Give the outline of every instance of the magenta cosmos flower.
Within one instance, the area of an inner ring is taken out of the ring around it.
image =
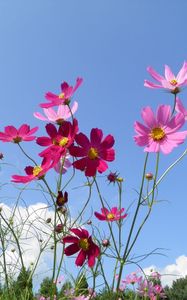
[[[137,273],[136,272],[132,272],[132,273],[127,275],[124,281],[123,279],[122,282],[126,283],[127,284],[131,284],[133,285],[142,281],[142,276],[137,276]]]
[[[174,148],[183,143],[187,135],[187,131],[176,132],[181,128],[185,121],[183,114],[179,113],[172,117],[171,116],[171,107],[167,105],[160,105],[157,110],[156,117],[150,107],[145,107],[142,111],[142,117],[146,125],[146,126],[138,122],[135,122],[135,130],[138,135],[133,138],[138,146],[144,146],[144,152],[157,152],[161,151],[166,154],[170,153]]]
[[[95,263],[95,258],[99,256],[100,254],[100,250],[98,246],[93,242],[92,238],[89,234],[88,231],[82,228],[78,229],[73,227],[70,231],[75,235],[70,235],[65,237],[62,239],[62,243],[66,244],[67,243],[72,243],[64,249],[64,253],[68,256],[70,256],[78,252],[80,252],[79,253],[76,259],[75,264],[78,266],[82,266],[86,259],[88,259],[88,265],[89,267],[93,267]]]
[[[180,87],[187,85],[187,62],[185,62],[177,75],[177,76],[174,75],[169,66],[165,65],[165,77],[162,76],[155,71],[152,67],[148,67],[147,70],[149,73],[159,84],[156,84],[151,82],[147,80],[144,81],[144,86],[150,88],[162,88],[166,89],[175,94],[178,94],[176,93],[180,92]]]
[[[70,100],[74,93],[76,91],[83,81],[83,79],[81,78],[77,78],[76,83],[74,87],[69,85],[67,82],[63,82],[61,85],[61,93],[59,94],[58,95],[50,92],[47,92],[45,96],[46,100],[50,101],[50,103],[42,103],[41,102],[40,107],[45,108],[49,108],[55,106],[57,106],[63,104],[69,104]]]
[[[43,121],[48,121],[58,123],[56,124],[60,125],[66,120],[72,116],[77,110],[78,106],[78,104],[75,100],[71,109],[66,105],[59,105],[57,111],[56,111],[52,108],[44,108],[43,110],[46,117],[41,114],[42,113],[36,112],[35,111],[34,116],[39,119]]]
[[[113,161],[115,158],[115,152],[112,147],[114,144],[114,139],[112,135],[107,135],[102,141],[103,135],[103,131],[97,128],[92,128],[90,135],[90,140],[82,133],[80,133],[75,136],[75,140],[80,147],[72,145],[69,150],[71,155],[77,157],[84,157],[81,159],[77,160],[72,164],[75,168],[85,172],[85,176],[95,176],[97,171],[102,174],[108,167],[107,163],[104,161]]]
[[[127,214],[122,215],[124,211],[124,208],[120,209],[116,208],[118,207],[114,207],[110,210],[109,210],[106,208],[102,208],[101,210],[102,214],[101,214],[97,212],[94,213],[97,218],[102,221],[115,221],[126,218],[127,216]]]
[[[4,132],[0,132],[0,140],[4,142],[8,142],[19,143],[22,141],[31,141],[35,139],[36,137],[31,135],[34,134],[38,129],[38,127],[33,127],[35,128],[30,129],[30,126],[26,124],[22,124],[17,130],[14,126],[7,126],[4,128]]]
[[[176,100],[176,106],[175,107],[176,111],[182,113],[184,116],[185,120],[187,120],[187,110],[184,106],[180,99],[178,97]]]
[[[40,146],[47,146],[47,148],[39,154],[41,157],[45,157],[50,158],[54,162],[53,166],[55,166],[59,161],[62,156],[66,155],[66,152],[69,147],[73,142],[76,134],[78,131],[78,123],[76,119],[73,119],[73,124],[67,121],[63,121],[65,122],[57,129],[52,123],[46,125],[46,130],[49,136],[50,137],[38,137],[36,141]]]
[[[42,163],[43,164],[32,167],[34,166],[28,166],[25,168],[26,176],[16,175],[12,175],[12,180],[10,181],[17,183],[26,183],[30,182],[34,180],[38,180],[43,178],[47,172],[51,167],[51,165],[49,161],[45,159],[43,159]]]

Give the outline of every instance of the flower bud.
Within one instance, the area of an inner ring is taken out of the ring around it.
[[[62,191],[58,191],[58,195],[56,201],[57,206],[61,207],[66,203],[68,202],[68,193],[65,191],[63,195]]]
[[[47,218],[46,221],[46,223],[50,223],[51,222],[51,218]]]
[[[87,222],[88,225],[91,225],[92,223],[91,219],[90,221],[89,219]]]
[[[0,152],[0,159],[1,161],[4,157],[3,153]]]
[[[60,233],[63,231],[63,225],[62,224],[58,224],[57,226],[56,224],[55,231],[55,232]]]
[[[110,243],[108,239],[104,239],[102,242],[102,244],[104,247],[108,247],[110,244]]]
[[[152,180],[153,178],[153,174],[151,173],[147,173],[146,172],[145,177],[147,180]]]

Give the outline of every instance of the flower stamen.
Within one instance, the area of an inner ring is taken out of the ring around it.
[[[82,250],[87,251],[88,250],[90,245],[87,238],[83,238],[79,240],[79,246]]]
[[[96,159],[97,157],[98,159],[98,150],[96,148],[92,147],[91,147],[88,152],[88,157],[92,160]]]
[[[40,166],[35,166],[33,169],[33,174],[34,176],[38,176],[38,174],[42,171],[42,167]]]
[[[156,127],[151,130],[151,135],[150,133],[151,138],[155,141],[159,141],[163,139],[165,137],[165,133],[163,129],[159,127]]]

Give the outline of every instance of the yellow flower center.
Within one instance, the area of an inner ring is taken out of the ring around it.
[[[98,156],[98,152],[96,148],[91,147],[88,152],[88,157],[92,160],[96,159]]]
[[[60,95],[59,93],[59,98],[62,99],[63,99],[65,95],[66,94],[62,93]]]
[[[172,79],[170,82],[171,85],[176,86],[178,82],[177,81],[176,79]]]
[[[59,146],[63,147],[68,143],[69,139],[66,137],[62,138],[59,142]]]
[[[114,219],[114,214],[110,213],[108,214],[107,215],[107,219],[109,220]]]
[[[42,170],[41,166],[35,166],[33,169],[33,174],[34,176],[38,176],[38,175]]]
[[[87,238],[84,238],[80,239],[79,243],[79,247],[85,251],[87,251],[89,249],[89,245],[90,246]]]
[[[158,141],[162,140],[165,136],[165,133],[163,129],[159,127],[155,127],[157,128],[153,128],[151,131],[151,134],[150,134],[154,141]]]

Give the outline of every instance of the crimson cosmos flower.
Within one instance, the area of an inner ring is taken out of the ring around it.
[[[41,102],[40,107],[45,108],[49,108],[55,106],[57,106],[63,104],[69,104],[70,99],[73,95],[75,91],[76,91],[83,81],[83,79],[81,78],[77,78],[76,83],[74,87],[69,85],[67,82],[63,82],[61,85],[61,93],[58,95],[55,94],[50,92],[47,92],[45,96],[46,100],[50,101],[50,103],[42,103]]]
[[[4,142],[8,142],[19,143],[22,141],[31,141],[35,139],[35,138],[36,137],[31,135],[36,132],[38,129],[38,127],[33,127],[35,128],[30,129],[30,126],[26,124],[22,124],[17,130],[14,126],[7,126],[4,128],[4,132],[0,132],[0,140]]]
[[[95,258],[99,256],[100,254],[100,250],[98,246],[94,243],[91,236],[88,231],[82,228],[78,229],[79,228],[71,228],[73,229],[69,230],[77,236],[69,235],[63,238],[61,242],[65,244],[68,243],[72,243],[64,249],[64,253],[68,256],[70,256],[78,252],[80,252],[79,253],[76,259],[75,264],[78,266],[82,266],[86,259],[88,259],[88,266],[92,268],[94,266],[95,262]]]
[[[49,136],[49,137],[44,136],[40,137],[37,138],[36,142],[41,146],[48,146],[45,150],[38,154],[42,157],[45,157],[52,160],[53,162],[53,167],[57,164],[62,156],[66,155],[66,149],[73,143],[75,136],[78,131],[78,123],[76,119],[74,119],[72,125],[71,122],[70,122],[65,121],[58,129],[54,125],[50,123],[46,125],[46,130]]]
[[[108,208],[102,208],[101,210],[102,214],[101,214],[97,212],[94,213],[97,218],[102,221],[115,221],[126,218],[127,216],[127,214],[125,214],[122,216],[123,211],[124,213],[124,208],[121,208],[120,211],[117,207],[113,207],[112,209],[111,207],[111,210],[106,209]]]
[[[49,160],[43,159],[41,166],[39,165],[32,167],[34,166],[28,166],[25,168],[26,176],[16,175],[12,175],[12,180],[10,181],[17,183],[27,183],[31,181],[43,178],[43,177],[51,167],[51,164]]]
[[[95,176],[98,169],[98,173],[103,173],[109,167],[105,161],[113,161],[115,158],[115,152],[112,147],[114,144],[114,139],[112,135],[107,135],[102,141],[103,135],[103,131],[97,128],[92,128],[90,135],[90,140],[82,133],[80,133],[75,136],[75,140],[80,147],[72,145],[69,150],[71,155],[77,157],[84,157],[80,159],[73,162],[73,166],[77,169],[84,171],[86,176]]]

